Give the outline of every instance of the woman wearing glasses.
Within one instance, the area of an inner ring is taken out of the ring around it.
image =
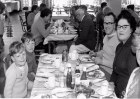
[[[136,28],[136,22],[133,16],[126,10],[122,10],[118,17],[117,22],[117,34],[119,39],[121,43],[117,46],[116,50],[115,57],[113,64],[113,70],[110,80],[111,83],[112,81],[115,87],[115,92],[117,97],[120,98],[124,97],[126,86],[128,82],[128,80],[132,71],[137,67],[138,67],[138,65],[137,63],[135,54],[132,53],[131,47],[132,37],[134,32]]]

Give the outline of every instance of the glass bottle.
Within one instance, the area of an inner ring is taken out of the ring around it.
[[[75,73],[75,74],[80,73],[79,66],[76,66]]]
[[[87,78],[86,67],[84,67],[83,70],[82,77],[81,75],[81,80],[87,80]]]
[[[66,86],[70,88],[71,88],[72,76],[71,67],[68,67],[68,69],[66,79]]]
[[[62,62],[67,62],[68,60],[68,53],[66,49],[64,49],[62,55]]]

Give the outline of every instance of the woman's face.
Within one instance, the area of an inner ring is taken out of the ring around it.
[[[120,19],[118,22],[117,28],[117,32],[119,40],[123,42],[124,44],[126,42],[131,35],[132,29],[131,30],[130,25],[126,19]]]

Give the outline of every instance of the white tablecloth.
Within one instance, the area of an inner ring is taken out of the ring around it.
[[[31,98],[40,98],[45,95],[49,95],[52,96],[52,92],[56,87],[58,88],[60,88],[60,80],[57,80],[61,78],[60,77],[64,75],[64,70],[60,70],[62,69],[60,68],[66,65],[60,64],[63,66],[58,67],[56,67],[53,65],[54,63],[51,64],[49,60],[53,60],[55,62],[56,59],[60,59],[61,61],[62,55],[60,54],[44,54],[44,55],[42,54],[39,60],[39,63],[36,75],[38,75],[39,77],[39,74],[43,73],[42,77],[41,77],[41,74],[40,77],[40,78],[44,79],[47,81],[37,79],[38,77],[35,78],[34,84],[31,94]],[[104,77],[101,79],[102,78],[98,79],[91,79],[94,84],[92,87],[93,89],[94,87],[95,93],[92,97],[94,99],[94,97],[96,98],[100,98],[100,97],[102,98],[103,96],[100,96],[96,91],[101,87],[101,83],[99,82],[105,81]],[[50,86],[49,88],[48,82],[47,84],[48,80],[47,78],[42,78],[47,76],[48,78],[52,76],[49,76],[49,74],[51,73],[55,75],[57,74],[58,75],[59,73],[59,77],[58,77],[54,79],[58,79],[54,82],[56,85],[57,86],[52,88]],[[74,94],[72,92],[71,94],[63,98],[64,99],[70,99],[75,97],[76,98]],[[84,66],[88,66],[92,64],[92,65],[95,63],[82,63],[78,66],[82,67]],[[72,68],[76,66],[76,61],[72,61],[70,60],[68,61],[72,64]],[[111,99],[113,99],[114,95],[111,91],[111,94],[109,96],[113,98]],[[50,70],[54,69],[55,67],[55,71],[51,71],[48,74],[49,70]],[[69,88],[65,87],[63,88],[67,89]],[[81,67],[80,71],[82,69]],[[73,92],[75,92],[74,89]],[[82,56],[84,57],[83,54]],[[73,77],[75,78],[74,75]]]
[[[59,35],[55,34],[51,34],[47,37],[46,37],[43,44],[45,45],[46,44],[50,41],[67,41],[77,37],[77,34],[61,34]]]

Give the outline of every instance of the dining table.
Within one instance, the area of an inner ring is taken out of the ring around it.
[[[51,30],[49,35],[45,38],[43,43],[44,45],[48,44],[49,47],[48,52],[51,53],[51,43],[55,49],[56,47],[57,46],[53,43],[60,43],[64,44],[68,47],[69,46],[69,42],[75,40],[73,39],[77,38],[78,34],[77,35],[77,31],[78,30],[74,29],[74,27],[70,25],[70,22],[66,22],[62,19],[58,20],[54,23],[54,25]],[[65,29],[64,27],[60,27],[61,23],[62,24],[65,23]]]
[[[108,85],[108,87],[107,88],[103,88],[103,83],[107,82],[108,82],[106,75],[107,76],[108,76],[107,72],[100,68],[100,66],[95,64],[90,58],[88,54],[80,54],[77,59],[71,58],[69,53],[68,57],[68,61],[66,62],[62,61],[62,54],[52,54],[44,53],[40,55],[39,62],[33,87],[30,98],[37,98],[56,99],[60,99],[58,98],[65,99],[69,99],[73,98],[82,99],[77,97],[80,94],[78,90],[78,84],[86,86],[85,88],[88,88],[93,91],[91,91],[87,93],[82,93],[84,94],[86,98],[81,98],[84,99],[91,99],[89,98],[96,99],[108,99],[108,98],[112,99],[116,98],[116,96],[114,92],[114,89],[107,83]],[[98,70],[99,74],[98,76],[88,76],[89,72],[89,69],[87,69],[87,79],[85,80],[81,80],[77,78],[77,74],[75,74],[75,68],[77,67],[77,65],[80,71],[79,77],[81,77],[83,68],[84,67],[92,69],[90,73],[97,72]],[[67,87],[66,82],[68,64],[69,65],[71,66],[72,76],[72,81],[74,86],[73,88]],[[79,83],[76,82],[80,81],[79,82]]]

